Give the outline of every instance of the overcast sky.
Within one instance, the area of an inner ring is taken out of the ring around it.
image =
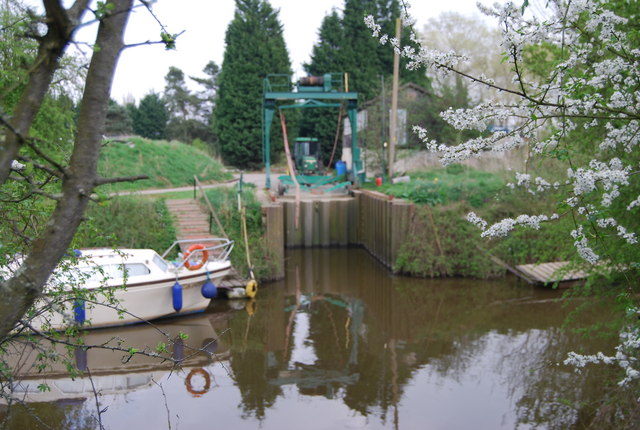
[[[163,92],[164,78],[170,66],[175,66],[183,70],[187,76],[203,76],[202,70],[210,59],[221,65],[224,52],[224,35],[234,12],[234,0],[159,0],[153,7],[154,12],[171,33],[185,32],[178,39],[176,51],[166,51],[160,46],[144,46],[125,50],[121,56],[112,91],[112,97],[120,103],[130,95],[138,101],[150,91]],[[309,61],[312,47],[317,39],[317,33],[323,18],[334,8],[341,10],[345,0],[269,0],[273,7],[280,10],[279,17],[284,29],[284,35],[294,71],[302,74],[302,63]],[[466,14],[479,14],[476,7],[476,0],[450,0],[444,1],[422,0],[411,0],[411,14],[417,19],[419,30],[428,19],[446,11],[454,11]],[[145,10],[139,9],[131,16],[126,35],[127,44],[159,39],[159,26]],[[484,4],[491,4],[494,0],[485,0]]]

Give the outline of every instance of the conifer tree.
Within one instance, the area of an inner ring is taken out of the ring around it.
[[[334,9],[331,14],[325,17],[319,30],[319,40],[313,48],[312,53],[312,62],[304,65],[305,71],[310,75],[319,75],[332,72],[343,72],[352,61],[352,51],[346,41],[341,18]],[[300,135],[307,137],[314,137],[319,139],[321,153],[324,165],[328,168],[333,148],[335,143],[336,151],[332,163],[340,159],[342,146],[340,137],[336,145],[335,136],[340,112],[340,108],[324,108],[320,109],[303,109]]]
[[[192,116],[195,109],[196,99],[190,92],[186,85],[184,73],[181,69],[171,66],[165,77],[164,103],[171,119],[185,120]]]
[[[378,23],[390,34],[395,34],[396,18],[400,17],[400,6],[398,0],[345,0],[342,17],[335,10],[325,17],[319,31],[319,40],[313,48],[310,64],[305,64],[305,71],[313,75],[320,75],[330,72],[345,72],[349,74],[349,90],[358,92],[360,102],[380,96],[383,78],[390,85],[393,70],[393,51],[372,38],[364,22],[363,17],[369,15],[375,16]],[[304,110],[300,134],[318,138],[321,143],[324,161],[328,162],[335,140],[338,111],[333,109]],[[431,86],[424,71],[408,71],[404,66],[407,60],[401,59],[401,82],[413,82],[427,89]],[[410,43],[410,28],[404,28],[402,40],[406,44]],[[341,146],[339,143],[334,161],[340,157]]]
[[[278,18],[278,12],[265,0],[236,0],[236,8],[234,18],[228,27],[225,38],[226,48],[218,82],[219,86],[218,98],[214,115],[214,130],[219,140],[221,154],[227,163],[243,168],[260,166],[262,162],[261,111],[263,87],[263,79],[267,74],[274,73],[291,74],[291,66],[283,35],[282,26]]]
[[[152,139],[164,139],[165,135],[168,118],[167,110],[163,101],[159,95],[153,92],[146,95],[141,101],[137,109],[129,108],[132,116],[134,132],[141,136]]]
[[[119,104],[112,99],[110,99],[106,116],[105,130],[104,131],[106,136],[125,135],[133,133],[133,123],[130,114],[130,112],[126,107]]]

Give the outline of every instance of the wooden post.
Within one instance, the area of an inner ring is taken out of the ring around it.
[[[395,146],[397,143],[397,119],[399,80],[399,53],[395,50],[394,57],[393,72],[392,95],[392,100],[390,124],[389,149],[388,154],[388,175],[390,181],[393,176],[393,167],[395,156]],[[396,39],[400,46],[401,32],[401,22],[400,18],[396,18]]]

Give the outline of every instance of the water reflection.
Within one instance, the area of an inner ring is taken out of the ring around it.
[[[252,367],[250,378],[237,382],[242,394],[243,416],[269,421],[268,410],[278,403],[300,409],[299,396],[342,402],[352,416],[366,419],[368,428],[417,428],[427,424],[440,428],[514,428],[518,427],[567,428],[589,420],[593,412],[587,405],[601,394],[602,375],[593,370],[578,376],[560,364],[569,350],[594,351],[607,349],[607,341],[583,338],[560,327],[571,308],[561,302],[557,291],[514,285],[514,281],[424,280],[390,276],[371,258],[358,250],[301,250],[289,253],[286,281],[271,286],[260,302],[260,312],[254,317],[253,353],[249,363],[236,359],[232,349],[231,366],[235,375],[245,373],[245,366]],[[326,417],[318,416],[319,424],[316,428],[327,428]],[[597,316],[584,314],[583,323],[594,321]],[[232,338],[242,332],[242,326],[232,330]],[[294,390],[280,391],[285,386],[294,386]]]
[[[559,292],[516,285],[513,281],[423,280],[391,276],[362,250],[332,249],[288,252],[286,280],[262,288],[257,302],[234,313],[231,302],[216,302],[198,321],[211,327],[173,347],[173,351],[203,345],[206,330],[222,335],[218,344],[218,362],[206,354],[194,355],[183,371],[152,368],[153,383],[125,392],[103,391],[99,400],[110,409],[102,417],[106,427],[206,428],[213,425],[239,429],[335,428],[408,429],[582,428],[594,417],[590,403],[602,396],[604,375],[593,369],[579,375],[559,364],[570,349],[591,352],[609,349],[606,340],[587,340],[560,327],[571,308],[558,301]],[[95,415],[95,404],[87,401],[58,410],[53,402],[36,404],[34,410],[57,428],[95,428],[95,422],[85,417]],[[604,317],[603,310],[597,315],[583,314],[579,323],[585,324]],[[132,375],[131,368],[117,367],[117,373]],[[89,356],[86,365],[95,373],[92,361]]]

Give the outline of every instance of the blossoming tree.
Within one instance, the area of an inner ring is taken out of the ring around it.
[[[566,238],[575,244],[576,262],[592,273],[592,278],[617,294],[631,317],[621,331],[621,341],[614,356],[571,354],[566,363],[580,367],[589,362],[618,363],[626,374],[620,385],[626,385],[640,377],[637,360],[640,348],[637,299],[640,256],[637,234],[640,227],[640,184],[638,180],[640,129],[640,40],[635,21],[635,3],[619,0],[552,0],[547,2],[543,17],[529,10],[529,0],[522,0],[521,4],[507,2],[489,7],[477,4],[482,13],[499,20],[502,37],[501,48],[511,68],[513,86],[502,88],[480,70],[475,73],[462,72],[465,57],[452,52],[438,52],[425,47],[415,49],[381,33],[381,28],[371,16],[364,20],[382,44],[390,43],[397,52],[410,59],[409,68],[425,67],[442,74],[457,74],[473,82],[511,95],[513,102],[504,102],[497,98],[485,100],[471,109],[447,110],[440,115],[456,128],[485,131],[490,123],[516,124],[508,130],[489,132],[458,145],[450,145],[430,139],[428,129],[414,128],[429,150],[438,152],[443,164],[457,163],[490,151],[505,151],[524,146],[529,148],[530,159],[552,159],[565,165],[565,177],[546,177],[518,171],[511,186],[556,201],[553,213],[524,214],[490,224],[472,212],[467,218],[482,230],[482,237],[501,237],[518,228],[539,229],[561,217],[570,217],[573,227],[566,232]]]

